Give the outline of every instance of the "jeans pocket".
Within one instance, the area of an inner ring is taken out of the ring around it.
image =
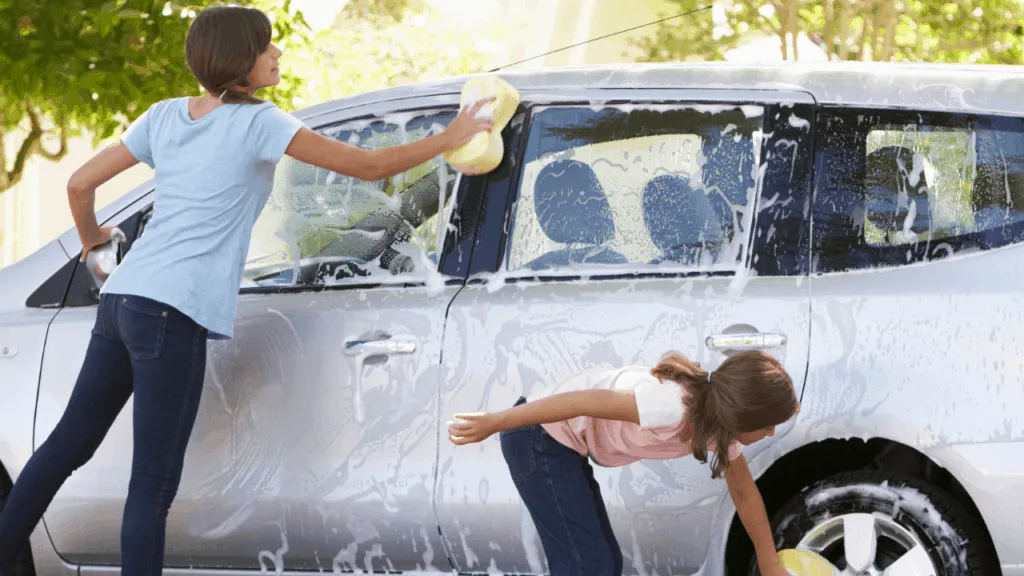
[[[136,301],[130,297],[121,297],[121,308],[117,316],[121,339],[134,359],[142,360],[159,358],[168,320],[169,310],[161,310],[150,304]]]
[[[541,427],[536,425],[501,432],[499,436],[502,452],[513,481],[517,486],[535,471],[537,466],[535,447],[535,438]]]

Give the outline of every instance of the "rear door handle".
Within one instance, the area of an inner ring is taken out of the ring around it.
[[[348,356],[369,356],[384,355],[411,354],[415,352],[417,347],[416,340],[408,336],[387,336],[379,339],[365,339],[349,340],[344,343],[344,353]]]
[[[705,343],[707,347],[714,350],[752,350],[785,346],[787,339],[785,335],[776,333],[739,333],[737,334],[719,334],[707,336]]]

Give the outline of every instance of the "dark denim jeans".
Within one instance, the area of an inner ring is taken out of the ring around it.
[[[589,460],[555,440],[539,424],[502,432],[500,436],[502,451],[515,485],[537,528],[546,556],[551,576],[621,576],[623,568],[623,556],[611,527],[607,512]],[[517,405],[524,403],[526,399],[520,399]]]
[[[29,536],[60,487],[71,474],[89,461],[128,399],[134,394],[133,412],[134,440],[132,467],[121,532],[122,573],[141,576],[157,575],[162,573],[167,512],[178,490],[187,444],[197,414],[205,370],[207,331],[184,314],[162,303],[140,297],[105,294],[101,298],[96,321],[84,363],[64,413],[56,427],[29,460],[14,485],[0,519],[0,576],[12,576],[19,550],[26,549]]]

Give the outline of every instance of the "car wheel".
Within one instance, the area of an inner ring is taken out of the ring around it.
[[[797,548],[815,551],[831,562],[843,576],[966,576],[996,574],[999,570],[998,563],[987,554],[987,535],[977,520],[948,494],[916,478],[877,471],[860,471],[835,475],[813,485],[792,498],[771,519],[777,549]],[[749,574],[757,575],[756,561],[752,561]]]
[[[35,574],[30,551],[26,549],[21,551],[21,556],[15,568],[13,576],[35,576]],[[0,514],[2,514],[5,507],[8,495],[10,490],[10,486],[6,484],[6,477],[0,481]],[[3,471],[0,471],[0,475],[2,475]]]

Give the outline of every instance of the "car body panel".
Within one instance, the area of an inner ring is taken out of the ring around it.
[[[1024,346],[1024,293],[1014,288],[1024,281],[1024,246],[1016,246],[959,256],[923,265],[812,276],[812,352],[800,421],[790,440],[807,442],[825,438],[887,438],[915,448],[951,472],[971,495],[992,535],[1001,562],[1010,566],[1024,564],[1024,539],[1012,536],[1024,530],[1024,461],[1013,457],[1024,450],[1024,432],[1020,425],[1020,406],[1024,405],[1022,350]]]
[[[441,428],[453,412],[505,408],[523,393],[587,367],[656,361],[658,353],[673,347],[713,365],[722,358],[704,348],[704,336],[737,324],[774,327],[790,336],[784,362],[796,381],[805,379],[802,413],[773,439],[745,449],[756,477],[785,455],[827,438],[883,438],[911,446],[951,473],[968,491],[992,537],[1005,575],[1024,575],[1024,452],[1019,410],[1023,402],[1022,247],[1016,246],[890,269],[796,277],[611,279],[582,284],[517,281],[477,274],[465,288],[373,288],[306,293],[245,295],[240,300],[239,321],[254,326],[251,336],[212,345],[206,388],[178,499],[169,519],[168,574],[254,574],[264,570],[400,570],[408,574],[451,574],[446,553],[459,571],[542,570],[543,560],[494,441],[458,450],[443,440]],[[802,91],[813,104],[1023,115],[1024,67],[834,64],[822,65],[640,65],[502,73],[530,103],[578,102],[597,107],[628,101],[642,91],[648,99],[716,101],[740,89],[767,103]],[[31,256],[0,271],[0,346],[17,341],[18,355],[0,359],[0,463],[16,478],[32,450],[34,416],[36,446],[59,417],[81,360],[96,308],[26,309],[27,296],[82,248],[73,228]],[[638,464],[597,473],[632,572],[722,575],[726,545],[735,510],[720,481],[711,481],[706,469],[690,460]],[[46,518],[32,538],[38,573],[117,573],[115,568],[92,565],[115,562],[120,512],[126,490],[130,411],[125,411],[92,462],[72,477]],[[325,103],[295,113],[312,128],[354,117],[372,119],[411,104],[416,108],[456,103],[465,77],[393,88]],[[339,351],[342,340],[384,326],[403,327],[418,338],[423,356],[357,367]],[[152,180],[99,211],[100,222],[117,223],[151,204]],[[291,430],[283,421],[252,420],[245,408],[296,410],[300,406],[330,407]],[[356,379],[364,378],[363,423],[355,418]],[[411,382],[412,396],[402,396],[399,381]],[[293,352],[313,361],[280,360]],[[290,372],[308,376],[284,384]],[[53,548],[74,550],[62,560]],[[225,362],[234,377],[219,376]]]

